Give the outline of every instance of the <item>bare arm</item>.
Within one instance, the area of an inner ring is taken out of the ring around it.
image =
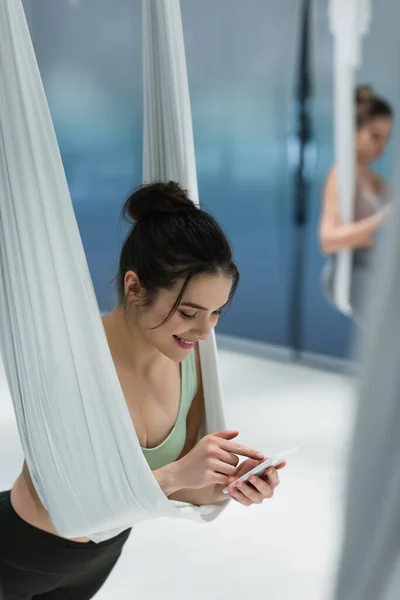
[[[174,469],[175,462],[163,468],[158,470],[153,473],[164,492],[170,499],[193,504],[198,506],[215,504],[223,501],[227,499],[226,495],[222,494],[223,485],[214,485],[199,489],[176,489],[174,473]],[[204,417],[205,408],[199,352],[198,347],[195,348],[198,386],[196,395],[192,402],[187,419],[187,433],[185,446],[178,460],[190,452],[196,445],[199,433]]]
[[[382,214],[378,213],[372,216],[353,223],[343,224],[340,218],[339,213],[337,170],[334,166],[328,175],[323,195],[323,202],[322,213],[320,221],[319,235],[321,247],[324,253],[331,254],[341,250],[353,248],[367,248],[374,245],[372,237],[373,233],[382,225],[383,219]]]
[[[212,505],[220,503],[229,499],[229,497],[222,492],[224,486],[220,485],[215,485],[197,490],[189,489],[183,489],[169,496],[169,499],[184,502],[198,506]]]

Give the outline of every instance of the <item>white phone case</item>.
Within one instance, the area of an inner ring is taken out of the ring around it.
[[[275,467],[282,463],[286,458],[286,457],[295,453],[300,449],[297,447],[295,447],[276,454],[270,457],[236,480],[229,485],[236,485],[238,481],[246,481],[253,475],[257,476],[263,474],[270,466]],[[223,489],[223,493],[226,494],[228,493],[228,487]]]

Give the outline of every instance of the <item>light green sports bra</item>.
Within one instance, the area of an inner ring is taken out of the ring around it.
[[[177,460],[183,449],[186,441],[186,421],[189,410],[197,390],[197,376],[194,350],[192,350],[187,358],[180,364],[181,376],[181,390],[179,410],[175,424],[168,436],[161,444],[153,448],[142,448],[143,453],[151,469],[155,470]]]

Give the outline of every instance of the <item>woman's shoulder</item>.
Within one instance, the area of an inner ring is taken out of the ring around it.
[[[324,189],[325,191],[335,185],[336,185],[337,177],[337,166],[334,162],[329,168],[326,174],[324,181]]]
[[[326,209],[330,209],[335,206],[336,201],[337,197],[337,164],[332,164],[326,174],[322,190],[323,209],[325,213]]]
[[[325,181],[327,181],[332,178],[337,176],[337,165],[338,164],[335,163],[331,164],[327,171],[325,179]]]
[[[386,193],[387,187],[386,181],[383,177],[373,170],[369,170],[367,174],[368,183],[376,194],[383,195]],[[336,185],[338,174],[338,168],[336,162],[329,167],[325,180],[325,188],[330,187]],[[360,183],[360,180],[357,181]]]

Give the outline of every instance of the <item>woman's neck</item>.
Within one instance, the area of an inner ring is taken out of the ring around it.
[[[367,175],[370,171],[370,164],[367,162],[357,159],[356,162],[356,170],[357,174],[363,176]]]
[[[103,317],[103,324],[109,345],[114,361],[124,365],[129,368],[141,373],[147,373],[160,365],[160,363],[165,361],[166,357],[162,354],[146,340],[136,322],[134,315],[127,315],[124,307],[118,306],[115,309]]]

